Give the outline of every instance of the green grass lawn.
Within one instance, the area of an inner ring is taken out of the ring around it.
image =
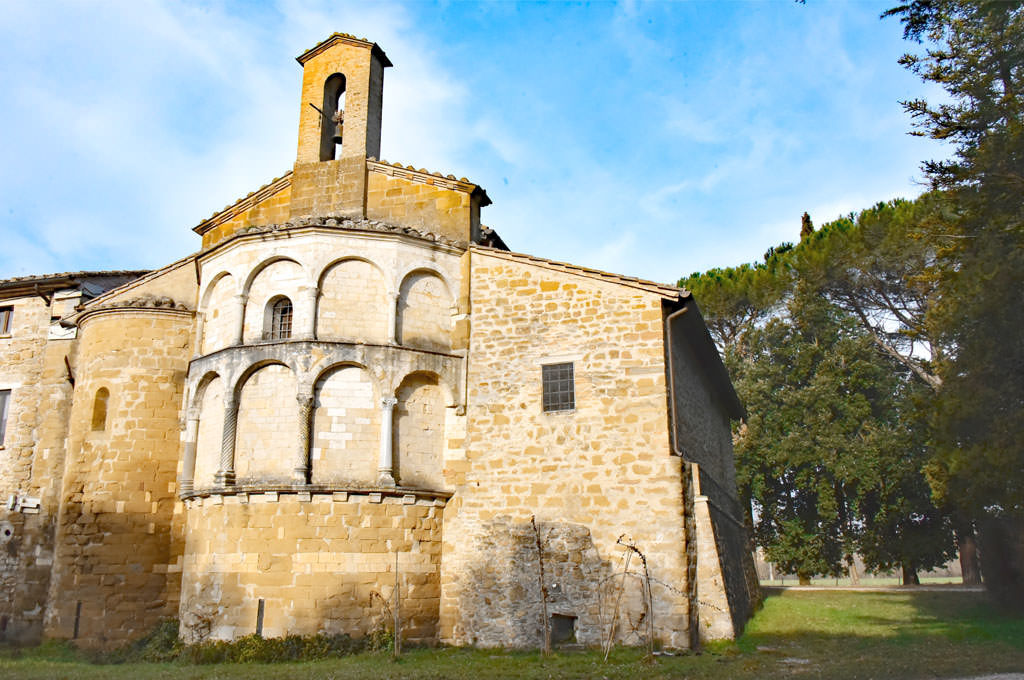
[[[708,645],[702,653],[671,657],[661,656],[648,664],[637,649],[615,649],[607,665],[598,651],[558,652],[547,658],[535,653],[450,648],[409,650],[396,662],[386,653],[366,652],[343,658],[303,663],[194,665],[185,663],[108,665],[87,663],[66,645],[52,644],[30,650],[0,652],[0,678],[87,679],[91,678],[148,679],[276,679],[331,678],[350,680],[386,678],[434,679],[539,678],[705,678],[732,679],[776,677],[827,678],[925,678],[962,676],[1011,671],[1024,672],[1024,619],[1000,615],[989,604],[984,593],[956,592],[913,592],[769,591],[764,605],[738,641]]]

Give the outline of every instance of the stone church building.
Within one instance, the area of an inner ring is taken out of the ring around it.
[[[735,478],[729,423],[743,411],[694,301],[686,290],[513,252],[480,219],[489,195],[470,180],[379,160],[384,70],[392,65],[378,44],[336,33],[297,58],[303,70],[297,155],[293,169],[193,227],[202,240],[199,251],[154,271],[82,272],[0,280],[0,548],[0,639],[73,638],[86,645],[109,646],[139,636],[164,619],[176,618],[187,641],[324,632],[363,635],[381,626],[397,586],[406,640],[426,643],[539,646],[544,629],[539,570],[542,556],[547,610],[557,638],[598,645],[610,631],[623,643],[639,643],[651,622],[659,643],[676,649],[739,633],[757,596]],[[644,560],[625,546],[634,545],[645,556],[651,597],[644,597]]]

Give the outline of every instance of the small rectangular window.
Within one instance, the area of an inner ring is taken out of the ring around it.
[[[11,331],[13,312],[13,306],[4,306],[0,308],[0,335],[10,335]]]
[[[573,410],[575,407],[573,363],[542,365],[543,407],[544,412]]]
[[[0,446],[4,446],[7,421],[8,417],[8,408],[10,400],[11,390],[0,390]]]

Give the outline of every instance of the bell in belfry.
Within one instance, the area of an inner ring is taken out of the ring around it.
[[[332,140],[334,144],[341,144],[343,135],[344,110],[339,109],[332,115],[331,119],[335,125],[335,131]]]

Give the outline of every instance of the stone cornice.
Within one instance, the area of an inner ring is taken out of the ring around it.
[[[166,315],[193,317],[195,312],[189,306],[174,300],[166,296],[143,295],[129,300],[120,300],[100,305],[87,307],[76,315],[75,324],[81,327],[86,320],[99,315],[145,312],[143,313],[156,313]]]
[[[349,502],[352,496],[366,496],[370,502],[379,502],[386,497],[398,497],[408,504],[412,504],[417,500],[424,499],[443,505],[453,496],[452,492],[400,486],[393,487],[342,485],[239,484],[228,487],[214,487],[178,494],[182,500],[202,503],[211,500],[217,504],[223,504],[223,497],[242,496],[248,503],[256,497],[265,502],[276,502],[281,495],[300,495],[300,500],[309,501],[318,496],[340,502]]]
[[[364,38],[358,38],[350,34],[336,32],[313,47],[307,50],[296,58],[297,62],[303,66],[306,62],[335,44],[342,43],[369,49],[380,59],[384,67],[391,67],[393,65],[379,45]]]
[[[201,260],[218,251],[240,240],[293,235],[295,231],[312,230],[339,231],[372,235],[390,235],[412,238],[459,251],[465,251],[469,246],[468,242],[454,239],[432,232],[421,231],[411,227],[400,226],[377,220],[361,219],[354,219],[346,217],[300,217],[286,223],[246,227],[196,255]]]

